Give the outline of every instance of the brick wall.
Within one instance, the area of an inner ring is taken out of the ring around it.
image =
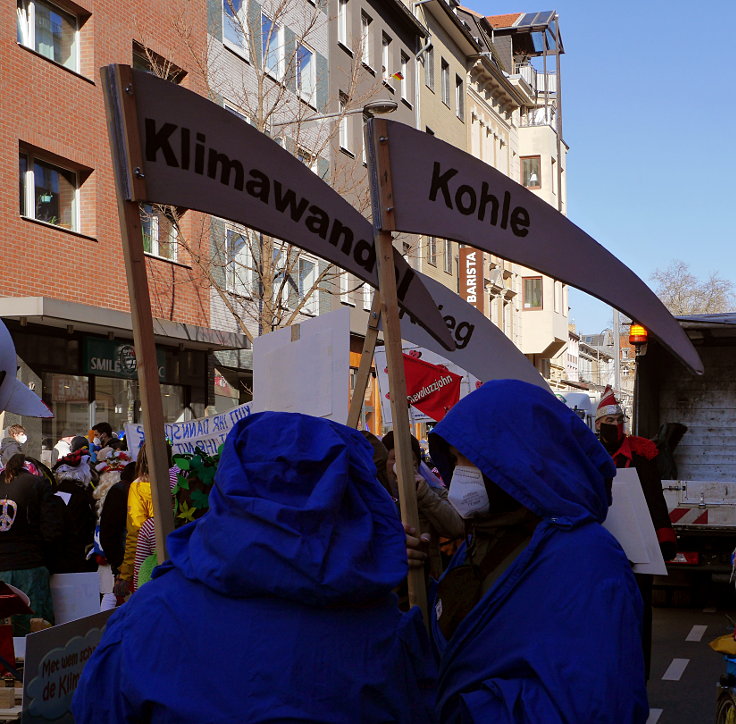
[[[3,92],[0,96],[0,247],[4,256],[0,296],[44,296],[127,311],[128,298],[99,67],[112,63],[131,63],[134,39],[188,72],[183,84],[202,94],[206,84],[197,69],[206,52],[206,0],[78,0],[66,6],[80,17],[79,47],[80,53],[79,74],[71,71],[17,43],[15,2],[0,3],[0,66],[3,70]],[[19,197],[19,147],[79,172],[82,181],[79,193],[79,234],[21,217]],[[196,267],[182,250],[177,263],[149,257],[148,266],[153,309],[156,316],[209,327],[209,294]],[[208,247],[208,234],[201,234],[201,216],[189,211],[183,217],[182,230],[195,253]],[[65,7],[65,0],[58,0],[59,7]]]

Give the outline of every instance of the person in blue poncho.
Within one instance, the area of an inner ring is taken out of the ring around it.
[[[417,609],[402,616],[392,591],[408,573],[405,535],[390,496],[377,480],[371,446],[358,431],[329,421],[298,414],[264,412],[239,421],[228,435],[209,500],[210,510],[202,518],[173,532],[168,539],[169,561],[155,569],[153,578],[112,616],[100,644],[84,670],[72,705],[76,724],[135,722],[219,723],[266,722],[433,722],[434,671],[427,638]]]
[[[550,392],[526,383],[504,379],[487,383],[458,403],[429,435],[430,452],[444,479],[450,482],[449,499],[466,520],[467,538],[437,586],[431,621],[434,643],[441,656],[437,708],[441,723],[462,722],[552,724],[634,724],[647,721],[648,712],[640,634],[642,603],[628,560],[618,542],[601,526],[610,504],[610,482],[616,472],[610,456],[583,422]]]

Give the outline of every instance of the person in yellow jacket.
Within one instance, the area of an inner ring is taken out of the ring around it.
[[[136,478],[131,484],[128,495],[125,551],[120,570],[115,582],[114,593],[118,596],[124,597],[133,591],[135,556],[138,534],[141,527],[148,518],[153,518],[154,514],[150,479],[145,442],[141,445],[136,462]],[[176,485],[177,467],[169,468],[170,484],[172,488]],[[171,466],[171,449],[169,445],[169,462]]]

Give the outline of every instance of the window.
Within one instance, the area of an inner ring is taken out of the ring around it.
[[[318,313],[318,292],[316,289],[310,294],[317,279],[317,262],[301,255],[298,260],[298,289],[299,301],[305,300],[305,296],[310,295],[303,304],[301,311],[306,314],[315,315]]]
[[[464,83],[462,78],[456,75],[455,92],[455,99],[456,115],[460,120],[464,120]]]
[[[347,97],[344,93],[341,92],[339,98],[339,109],[340,113],[345,114],[340,118],[339,125],[339,143],[341,148],[349,152],[350,152],[350,118],[346,115]]]
[[[434,50],[433,46],[429,46],[426,51],[425,55],[424,78],[426,87],[433,91],[435,87],[434,76]]]
[[[429,236],[427,240],[427,259],[428,263],[434,266],[438,265],[437,264],[437,239],[433,236]]]
[[[362,291],[363,301],[363,308],[368,311],[371,309],[373,300],[374,293],[374,289],[368,284],[364,282]]]
[[[248,50],[248,32],[246,12],[246,5],[244,0],[222,0],[223,6],[222,20],[223,28],[223,44],[242,55],[247,56]]]
[[[303,148],[299,147],[296,152],[296,156],[298,160],[308,167],[315,173],[319,175],[318,162],[318,157],[314,154]]]
[[[557,175],[556,160],[553,158],[551,158],[551,189],[553,194],[557,195]]]
[[[450,103],[450,79],[449,64],[443,59],[441,59],[441,99],[443,103],[449,107]]]
[[[74,231],[79,231],[78,206],[78,194],[79,180],[77,172],[63,168],[36,157],[30,152],[20,151],[19,158],[20,215]]]
[[[350,286],[351,282],[349,272],[341,272],[339,276],[339,293],[341,297],[340,301],[344,304],[355,305],[350,293]]]
[[[269,74],[278,79],[281,78],[283,71],[283,57],[284,45],[282,39],[282,29],[280,25],[269,18],[266,14],[262,14],[262,59],[263,67]]]
[[[522,302],[524,310],[539,310],[543,308],[542,283],[542,276],[537,277],[526,277],[522,279]]]
[[[371,38],[370,26],[372,22],[372,18],[364,12],[361,12],[361,51],[362,63],[372,69]]]
[[[348,0],[338,0],[338,42],[344,46],[349,48],[348,41]]]
[[[224,101],[224,108],[244,122],[251,124],[252,123],[250,118],[242,112],[242,110],[227,101]]]
[[[453,257],[452,242],[446,239],[444,242],[444,271],[449,274],[452,274],[453,270]]]
[[[140,212],[144,252],[152,255],[171,260],[176,262],[177,252],[178,227],[172,212],[165,207],[149,204],[140,204]]]
[[[316,66],[314,53],[303,44],[297,43],[296,68],[296,85],[297,91],[302,99],[309,104],[314,105],[314,99],[316,84]]]
[[[226,265],[225,270],[225,287],[228,292],[245,297],[252,297],[253,261],[247,233],[229,227],[226,231],[225,246]]]
[[[388,83],[388,80],[390,76],[390,67],[391,45],[392,39],[384,33],[382,35],[382,77],[384,81]]]
[[[521,170],[522,184],[526,187],[532,189],[537,189],[541,188],[541,161],[540,156],[532,156],[528,157],[521,157]]]
[[[425,131],[428,135],[433,136],[435,135],[435,133],[429,126],[425,126]]]
[[[17,0],[17,41],[22,45],[34,50],[45,57],[75,72],[79,71],[78,22],[77,18],[45,0]]]
[[[401,67],[400,71],[401,75],[400,84],[400,92],[402,99],[409,100],[408,66],[409,62],[409,57],[403,52],[400,53],[400,61]]]

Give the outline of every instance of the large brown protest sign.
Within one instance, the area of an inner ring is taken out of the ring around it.
[[[146,72],[133,70],[130,88],[117,88],[116,66],[110,66],[102,73],[117,125],[115,157],[126,201],[144,201],[192,209],[237,222],[299,247],[341,267],[377,289],[378,285],[377,260],[372,228],[365,218],[312,170],[263,133],[220,106],[191,91]],[[426,289],[398,251],[393,252],[399,305],[421,323],[446,349],[453,349],[452,338]],[[123,109],[125,92],[135,98],[136,119],[127,118]],[[132,163],[137,151],[141,157],[134,173],[124,165]]]
[[[694,347],[678,323],[652,291],[627,267],[591,237],[545,201],[484,162],[434,137],[397,122],[372,118],[374,133],[388,144],[393,191],[393,206],[381,210],[380,227],[385,230],[434,235],[462,242],[541,272],[580,289],[615,307],[646,327],[692,371],[702,373],[702,363]]]

